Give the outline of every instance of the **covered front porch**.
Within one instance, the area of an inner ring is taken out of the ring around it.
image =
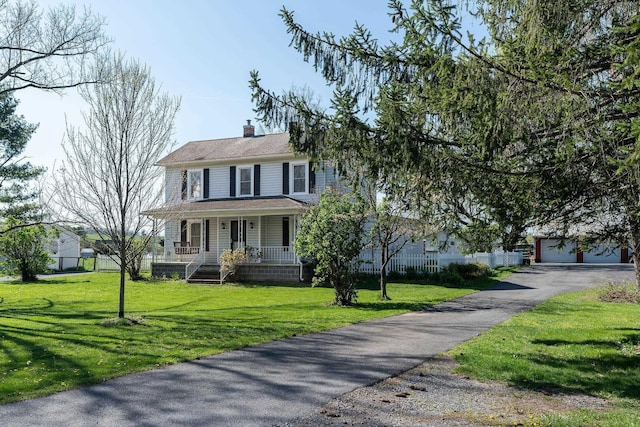
[[[294,264],[300,262],[295,254],[292,243],[295,238],[299,215],[279,216],[241,216],[212,217],[195,219],[185,219],[166,224],[164,255],[164,260],[170,262],[185,262],[189,263],[199,258],[206,264],[218,264],[222,252],[227,249],[233,249],[244,248],[250,263],[263,263]]]
[[[247,266],[253,265],[272,266],[291,266],[300,267],[300,259],[296,256],[293,246],[301,216],[307,210],[307,205],[299,201],[285,197],[257,199],[240,199],[194,202],[171,206],[149,212],[155,218],[164,220],[165,236],[163,253],[154,261],[163,265],[163,271],[181,271],[184,265],[184,276],[187,280],[202,266],[219,266],[220,256],[224,250],[243,248],[248,256]],[[275,280],[268,274],[265,280]],[[252,280],[256,280],[255,275],[251,275]]]

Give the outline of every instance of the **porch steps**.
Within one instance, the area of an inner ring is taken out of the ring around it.
[[[199,267],[197,271],[188,279],[187,278],[187,283],[210,284],[221,284],[220,267],[219,265],[210,265],[206,264]]]

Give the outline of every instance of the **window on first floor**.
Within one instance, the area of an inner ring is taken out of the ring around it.
[[[188,239],[191,247],[201,247],[201,238],[202,234],[201,229],[202,229],[200,221],[194,222],[189,222],[188,229]]]

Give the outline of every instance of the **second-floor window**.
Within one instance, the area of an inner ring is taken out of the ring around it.
[[[306,164],[301,164],[299,165],[293,165],[293,193],[301,193],[306,191]]]
[[[292,193],[306,193],[308,184],[307,177],[307,163],[293,163],[291,166],[291,183]]]
[[[187,179],[188,199],[202,199],[203,183],[203,175],[202,170],[189,170]]]
[[[253,167],[239,167],[239,196],[252,196],[252,175]]]

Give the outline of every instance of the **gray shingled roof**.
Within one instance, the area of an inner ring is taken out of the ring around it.
[[[218,215],[241,213],[243,211],[263,211],[266,213],[271,210],[291,210],[300,211],[308,209],[309,205],[303,202],[284,196],[279,196],[275,197],[233,199],[209,200],[169,205],[144,212],[141,214],[158,217],[162,217],[176,215],[185,215],[197,213]]]
[[[181,164],[194,162],[213,161],[221,161],[239,159],[247,159],[259,157],[268,157],[272,156],[293,154],[289,147],[289,133],[274,134],[250,137],[242,137],[197,141],[190,142],[179,148],[160,160],[157,164],[163,166],[167,166],[173,164]]]

